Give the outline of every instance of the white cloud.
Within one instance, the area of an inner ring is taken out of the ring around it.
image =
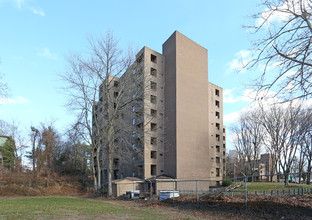
[[[18,9],[22,9],[26,4],[25,0],[15,0],[16,5]]]
[[[292,0],[290,1],[281,1],[282,4],[277,5],[277,7],[273,7],[270,9],[266,9],[262,12],[261,17],[256,20],[256,26],[260,26],[260,25],[264,24],[268,26],[275,22],[280,22],[287,21],[290,17],[295,16],[288,11],[292,11],[299,15],[302,14],[301,9],[301,3],[303,6],[304,10],[305,10],[309,13],[311,13],[311,5],[310,0]]]
[[[20,96],[16,98],[15,99],[3,97],[0,97],[0,105],[11,104],[24,104],[28,102],[29,101],[25,98]]]
[[[257,92],[253,89],[248,89],[244,90],[242,95],[240,96],[235,96],[235,89],[225,89],[223,93],[223,102],[225,103],[229,103],[246,102],[250,102],[254,101],[255,97],[257,96]]]
[[[42,15],[40,16],[45,16],[45,14],[43,10],[42,9],[38,9],[32,8],[32,12],[35,14]]]
[[[19,10],[27,10],[32,12],[37,15],[44,16],[45,16],[45,12],[39,7],[35,7],[28,4],[29,1],[30,3],[30,0],[0,0],[0,7],[2,3],[6,3],[7,2],[12,5]]]
[[[237,121],[240,115],[240,111],[236,111],[238,112],[234,112],[224,115],[223,118],[223,122],[226,123],[232,123]]]
[[[226,89],[225,91],[224,89],[223,96],[223,102],[226,103],[234,103],[239,102],[239,99],[234,97],[233,93],[233,89]]]
[[[237,71],[242,73],[246,72],[246,68],[245,68],[247,64],[251,61],[251,51],[249,50],[242,50],[238,52],[234,55],[235,58],[227,64],[226,74],[228,74],[234,71]]]
[[[289,102],[283,102],[283,100],[276,97],[276,93],[272,91],[267,91],[267,90],[259,92],[255,90],[251,89],[248,89],[244,90],[243,95],[238,97],[233,97],[231,98],[237,102],[245,102],[246,104],[244,107],[237,111],[224,115],[223,120],[224,118],[224,123],[234,123],[239,117],[239,116],[245,112],[262,107],[263,109],[268,110],[275,104],[279,104],[281,107],[285,107],[286,109],[289,105]],[[306,108],[312,107],[312,99],[302,100],[297,99],[292,101],[292,105],[297,105],[302,104],[303,107]],[[255,97],[259,98],[264,97],[256,102]],[[231,95],[232,93],[232,89],[231,92],[227,92],[227,94]],[[235,102],[231,102],[229,103],[233,103]]]
[[[57,54],[51,52],[49,48],[42,48],[41,51],[40,51],[36,54],[41,57],[44,57],[50,59],[57,59]]]

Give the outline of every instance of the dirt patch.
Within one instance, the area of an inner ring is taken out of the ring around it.
[[[224,194],[215,194],[213,195],[208,195],[201,197],[199,206],[197,206],[196,197],[183,197],[175,198],[174,202],[170,199],[160,202],[140,199],[138,200],[125,200],[101,198],[95,199],[98,201],[100,200],[118,206],[128,207],[130,209],[139,209],[142,207],[155,207],[162,213],[168,213],[168,216],[175,216],[174,219],[257,219],[312,219],[312,196],[275,196],[253,195],[248,195],[248,210],[245,209],[245,196],[236,196],[232,197]]]
[[[199,208],[197,205],[196,201],[196,197],[180,197],[175,199],[174,204],[176,206],[183,209],[187,208],[191,210],[197,208],[201,211],[205,212],[206,211],[217,210],[223,213],[226,213],[238,215],[246,214],[249,216],[247,219],[251,217],[256,219],[269,218],[298,219],[312,219],[312,196],[276,196],[254,195],[248,195],[248,210],[245,209],[245,196],[229,196],[222,194],[216,195],[208,195],[201,197],[199,203]],[[172,206],[172,200],[167,200],[161,204],[168,205]]]
[[[61,176],[54,173],[49,176],[45,176],[35,177],[31,174],[27,173],[7,173],[2,180],[0,186],[0,196],[9,196],[13,197],[20,196],[51,196],[55,195],[74,196],[80,196],[86,194],[86,190],[84,190],[81,183],[74,178],[76,177]]]

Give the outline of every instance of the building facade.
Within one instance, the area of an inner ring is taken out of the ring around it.
[[[147,47],[142,48],[136,57],[136,61],[121,78],[113,78],[115,86],[126,80],[133,88],[127,90],[128,95],[136,100],[127,105],[121,112],[120,117],[123,122],[119,123],[126,129],[120,138],[127,141],[116,143],[120,149],[127,149],[126,152],[114,152],[114,171],[113,180],[131,176],[145,179],[163,175],[169,176],[175,179],[200,179],[220,181],[225,173],[225,154],[226,150],[225,135],[225,128],[223,124],[223,88],[208,82],[208,51],[204,48],[182,34],[175,31],[163,45],[161,54]],[[106,101],[104,95],[100,93],[100,99],[96,106],[97,111]],[[102,166],[104,184],[106,177],[107,167]],[[118,86],[116,86],[115,96],[118,97]]]

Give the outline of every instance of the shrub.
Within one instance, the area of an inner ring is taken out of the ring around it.
[[[226,187],[231,185],[232,184],[232,180],[225,180],[222,182],[222,186]]]

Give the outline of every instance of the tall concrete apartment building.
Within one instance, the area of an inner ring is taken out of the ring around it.
[[[123,111],[122,115],[129,130],[124,135],[134,152],[120,153],[114,154],[113,179],[117,179],[132,176],[144,179],[165,175],[177,179],[203,179],[220,181],[225,173],[225,153],[226,149],[225,136],[225,128],[223,124],[223,88],[208,82],[208,51],[176,30],[163,45],[162,54],[146,47],[142,48],[138,54],[130,72],[136,73],[140,71],[143,76],[141,87],[143,98],[130,104]],[[105,184],[107,167],[103,166],[102,170]],[[132,114],[129,112],[136,112],[140,109],[143,114]],[[115,84],[123,80],[121,76]],[[102,94],[97,105],[100,106]],[[140,142],[136,136],[140,136]]]

